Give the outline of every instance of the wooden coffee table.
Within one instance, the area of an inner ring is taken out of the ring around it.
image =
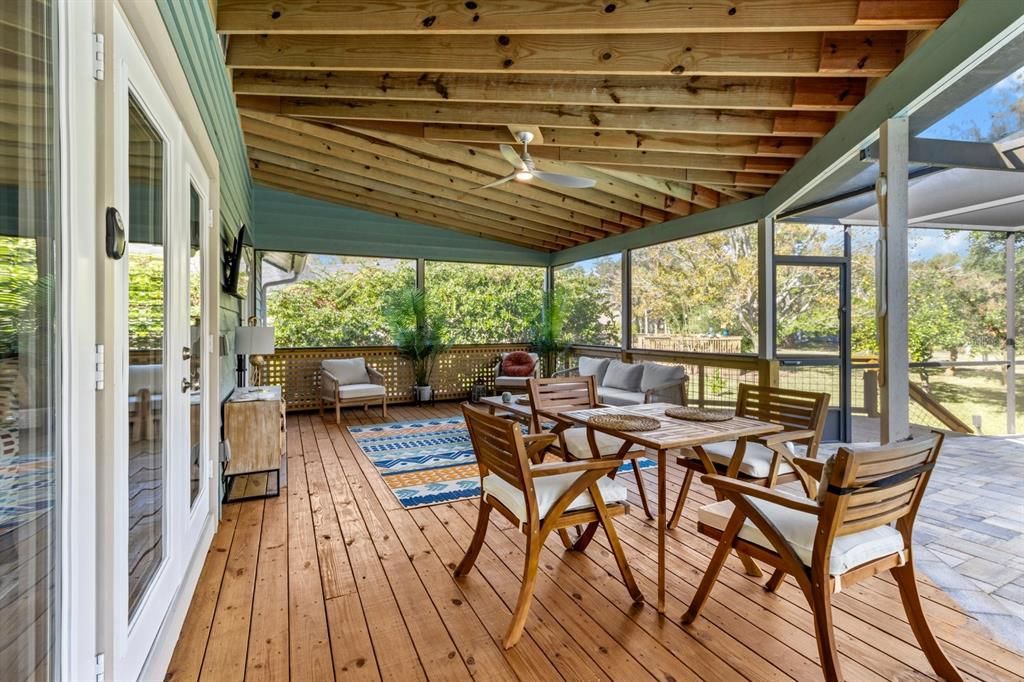
[[[490,414],[494,415],[500,411],[508,413],[510,417],[532,428],[532,424],[533,410],[531,405],[527,404],[521,404],[516,401],[520,398],[525,396],[513,395],[512,401],[507,403],[503,401],[500,395],[495,396],[487,396],[480,399],[480,403],[487,407]]]

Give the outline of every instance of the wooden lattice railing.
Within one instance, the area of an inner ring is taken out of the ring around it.
[[[284,398],[289,410],[317,409],[320,386],[320,361],[327,359],[365,357],[366,363],[384,374],[389,403],[412,402],[414,380],[410,363],[399,355],[395,346],[371,347],[277,349],[274,355],[268,357],[262,383],[282,386]],[[468,398],[472,386],[478,379],[483,381],[490,391],[494,390],[494,372],[500,353],[528,349],[525,344],[455,346],[439,358],[432,379],[436,400]]]

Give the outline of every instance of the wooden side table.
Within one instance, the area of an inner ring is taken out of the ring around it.
[[[274,497],[280,494],[280,472],[281,460],[286,448],[286,436],[285,403],[278,385],[235,390],[224,404],[224,439],[230,443],[231,458],[224,467],[225,487],[223,503]],[[246,476],[247,485],[254,474],[266,474],[266,484],[261,492],[245,492],[239,496],[231,497],[231,491],[238,476]],[[274,473],[274,486],[270,485],[270,473]]]

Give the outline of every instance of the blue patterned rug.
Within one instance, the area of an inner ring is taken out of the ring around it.
[[[479,472],[467,429],[461,416],[363,426],[348,426],[349,431],[362,451],[374,465],[404,508],[412,508],[480,497]],[[654,467],[656,463],[643,457],[640,462],[642,468]],[[631,472],[631,465],[625,463],[619,472]]]

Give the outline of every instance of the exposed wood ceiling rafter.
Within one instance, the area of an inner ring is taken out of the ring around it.
[[[499,0],[470,3],[358,3],[347,0],[218,0],[218,31],[230,36],[227,54],[254,178],[268,186],[531,248],[558,250],[762,194],[864,97],[870,80],[886,76],[906,54],[957,9],[958,0],[722,0],[566,4],[552,0]],[[529,149],[540,169],[593,179],[593,188],[571,189],[539,182],[514,182],[478,191],[514,170],[498,152],[497,144],[516,144],[511,131],[526,129],[536,136]]]

